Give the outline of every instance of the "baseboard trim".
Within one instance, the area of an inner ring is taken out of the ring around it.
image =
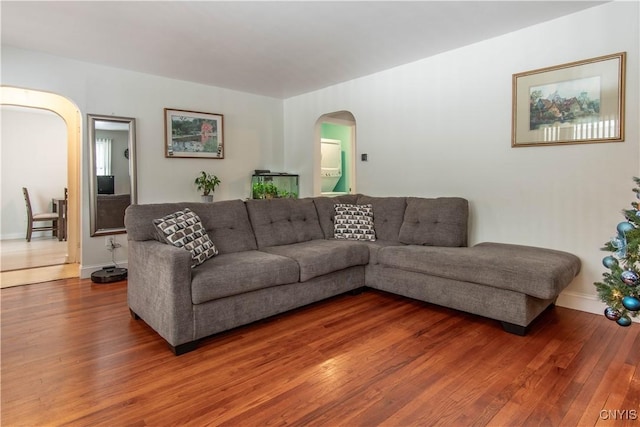
[[[558,306],[601,315],[604,317],[604,312],[606,305],[598,299],[595,295],[591,295],[572,291],[565,291],[560,294],[555,304]],[[633,322],[640,323],[640,317],[631,318]]]

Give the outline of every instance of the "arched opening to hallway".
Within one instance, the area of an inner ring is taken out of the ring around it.
[[[345,110],[325,114],[319,117],[315,125],[315,146],[316,160],[314,166],[314,195],[330,195],[351,194],[356,193],[356,120],[351,112]]]

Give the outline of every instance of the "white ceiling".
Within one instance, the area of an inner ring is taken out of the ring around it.
[[[140,1],[63,2],[57,1],[4,1],[0,2],[2,44],[28,49],[110,66],[279,98],[287,98],[404,64],[605,3],[601,1],[339,1],[286,1],[282,2],[264,1]]]

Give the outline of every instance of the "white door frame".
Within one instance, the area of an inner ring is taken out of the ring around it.
[[[52,93],[36,90],[6,86],[0,86],[0,104],[49,110],[62,118],[66,124],[67,132],[67,182],[68,186],[67,227],[67,263],[80,263],[80,180],[81,138],[81,115],[79,110],[73,102],[63,96]]]

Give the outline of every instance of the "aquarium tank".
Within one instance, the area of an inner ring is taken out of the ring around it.
[[[251,198],[256,199],[289,198],[298,198],[299,190],[299,175],[280,172],[262,171],[257,171],[252,177],[252,191]]]

